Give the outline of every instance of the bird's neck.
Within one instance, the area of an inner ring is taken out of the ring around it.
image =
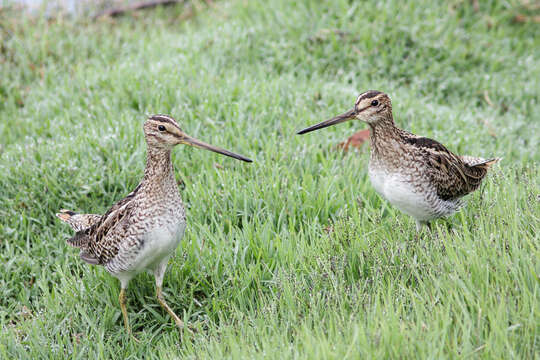
[[[373,123],[369,123],[371,146],[371,151],[372,157],[385,156],[390,152],[394,151],[394,146],[391,145],[395,142],[399,142],[400,136],[399,134],[400,130],[396,127],[392,116],[391,115]]]
[[[143,186],[150,186],[154,188],[158,188],[165,191],[169,190],[176,185],[173,167],[171,159],[171,148],[164,148],[149,146],[148,145],[146,166],[142,183]]]

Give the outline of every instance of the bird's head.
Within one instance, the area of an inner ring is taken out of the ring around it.
[[[203,142],[184,133],[176,121],[172,117],[165,115],[151,115],[146,121],[143,126],[146,141],[149,147],[168,149],[180,144],[188,145],[208,150],[237,159],[248,162],[252,162],[252,160],[241,155],[236,154],[224,149],[219,148]]]
[[[390,98],[384,93],[374,90],[370,90],[359,95],[355,103],[354,108],[333,118],[299,131],[298,134],[303,134],[350,120],[357,119],[365,122],[369,124],[375,124],[382,120],[388,119],[392,119],[392,107]]]

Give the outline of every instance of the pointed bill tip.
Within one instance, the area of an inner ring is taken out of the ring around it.
[[[185,135],[181,143],[182,143],[211,151],[239,160],[250,163],[254,161],[246,157],[218,147],[208,144],[202,141],[192,137]]]
[[[252,163],[253,161],[252,159],[239,155],[238,159],[248,163]]]
[[[205,148],[207,149],[235,159],[243,161],[248,163],[252,163],[254,161],[253,160],[242,155],[223,149],[211,146],[209,146]]]

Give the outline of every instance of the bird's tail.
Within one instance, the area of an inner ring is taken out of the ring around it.
[[[56,216],[62,220],[66,222],[73,216],[77,214],[71,210],[61,209],[59,213],[56,213]]]
[[[500,161],[502,158],[495,157],[497,158],[493,158],[482,161],[473,165],[474,166],[483,166],[487,168],[488,168]]]
[[[496,158],[485,159],[477,157],[467,156],[462,156],[461,158],[465,164],[466,163],[469,167],[478,167],[485,168],[486,170],[493,165],[501,160],[502,160],[502,158],[494,157]]]
[[[63,209],[55,215],[62,220],[70,225],[77,233],[71,238],[66,242],[70,245],[76,247],[83,247],[87,242],[88,237],[84,235],[84,230],[89,228],[98,221],[101,217],[100,215],[92,214],[78,214],[72,211]]]
[[[463,170],[466,177],[466,182],[470,185],[471,191],[477,188],[482,180],[487,174],[490,167],[502,159],[498,158],[484,159],[483,158],[468,156],[461,156],[461,160],[465,163],[466,166]]]
[[[79,248],[84,248],[87,246],[88,242],[88,235],[87,237],[84,231],[78,231],[74,236],[67,240],[68,245]]]

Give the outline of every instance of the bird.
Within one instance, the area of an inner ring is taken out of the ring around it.
[[[120,281],[119,301],[127,333],[137,340],[132,334],[128,319],[126,293],[129,281],[139,273],[146,270],[152,272],[155,278],[156,296],[161,306],[173,319],[179,329],[184,329],[184,324],[166,302],[162,293],[163,278],[169,260],[183,237],[186,226],[186,215],[181,196],[176,182],[171,155],[172,149],[180,143],[208,150],[247,162],[253,162],[249,158],[205,143],[184,133],[175,119],[170,116],[158,114],[149,116],[142,126],[147,147],[146,165],[142,179],[132,192],[112,206],[104,215],[94,214],[81,214],[65,209],[59,211],[56,216],[71,226],[77,233],[66,242],[70,245],[80,249],[79,257],[88,264],[103,266],[109,273]]]
[[[415,219],[417,234],[425,226],[430,228],[430,222],[438,218],[448,216],[459,210],[463,204],[463,197],[477,189],[486,175],[489,168],[501,159],[496,157],[487,159],[470,156],[458,156],[436,140],[410,133],[397,127],[394,122],[390,97],[381,91],[370,90],[360,94],[351,110],[327,120],[299,131],[297,134],[303,134],[350,120],[360,120],[368,124],[371,146],[368,173],[371,182],[377,193],[402,212]]]

